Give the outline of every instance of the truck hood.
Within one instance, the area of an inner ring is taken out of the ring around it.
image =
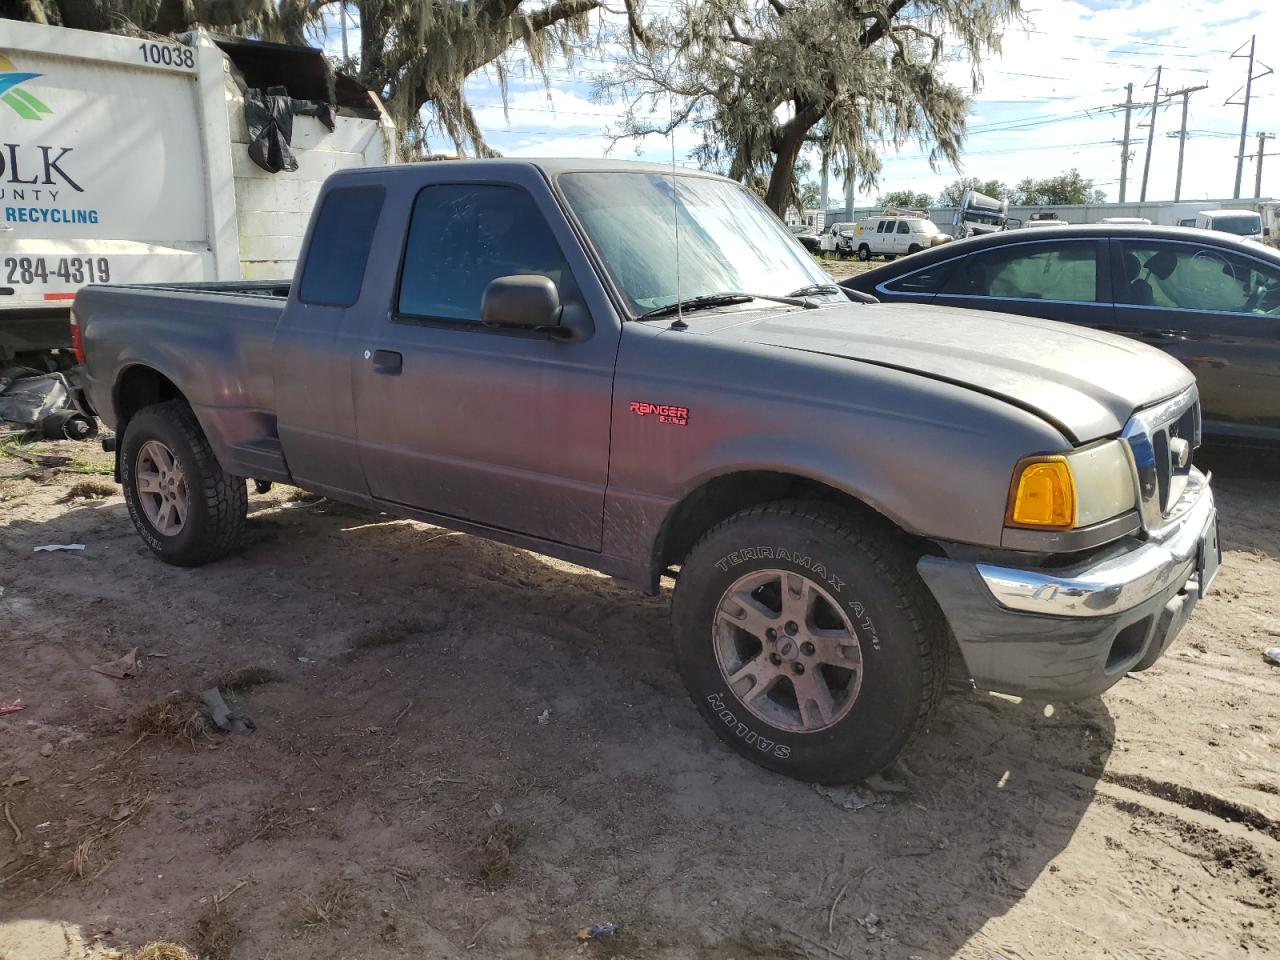
[[[691,317],[689,332],[787,349],[805,351],[903,370],[977,390],[1038,414],[1079,444],[1118,433],[1135,410],[1179,393],[1194,383],[1193,374],[1171,357],[1137,341],[1070,324],[985,311],[913,304],[838,304],[812,310],[734,312]]]

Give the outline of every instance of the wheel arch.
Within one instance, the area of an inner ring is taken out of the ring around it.
[[[117,440],[115,447],[115,460],[114,475],[117,482],[121,481],[122,438],[130,420],[142,409],[172,400],[181,400],[190,403],[174,381],[154,367],[144,363],[132,363],[121,370],[112,389],[112,402]]]
[[[650,582],[654,591],[664,570],[682,561],[692,547],[708,530],[742,510],[779,500],[805,500],[826,502],[863,522],[872,524],[904,538],[912,539],[904,528],[863,496],[819,479],[801,473],[762,469],[736,469],[702,479],[666,512],[653,545],[650,566]]]

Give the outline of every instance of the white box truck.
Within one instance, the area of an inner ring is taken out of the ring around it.
[[[16,365],[50,369],[70,363],[67,315],[76,290],[87,283],[192,282],[289,279],[315,199],[323,180],[334,170],[395,162],[395,129],[376,97],[349,78],[334,74],[320,50],[209,35],[202,30],[171,40],[94,33],[0,19],[0,369]],[[246,121],[246,100],[264,106],[253,119],[268,118],[264,131]],[[265,167],[250,158],[251,130],[257,132]]]

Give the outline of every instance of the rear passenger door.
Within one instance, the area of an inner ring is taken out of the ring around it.
[[[1110,269],[1104,240],[1082,238],[1070,240],[1047,240],[1005,244],[975,253],[949,275],[935,298],[939,304],[990,310],[1063,321],[1104,329],[1113,327],[1113,311],[1110,294]]]
[[[364,353],[356,375],[356,410],[361,459],[373,498],[593,551],[600,551],[608,457],[612,382],[620,329],[581,250],[535,170],[521,167],[512,172],[512,182],[493,182],[491,177],[457,175],[394,198],[411,211],[399,274],[388,276],[389,309],[367,319]],[[565,311],[585,311],[595,322],[594,334],[580,342],[558,342],[537,331],[491,328],[480,324],[481,296],[493,278],[538,273],[555,282]]]
[[[1149,343],[1175,356],[1196,375],[1208,431],[1271,438],[1280,437],[1280,268],[1270,259],[1254,258],[1211,243],[1153,239],[1111,240],[1116,283],[1115,310],[1117,331]]]

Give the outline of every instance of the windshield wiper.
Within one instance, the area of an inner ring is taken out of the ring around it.
[[[806,300],[790,296],[780,296],[739,292],[723,292],[684,299],[648,311],[640,315],[637,319],[644,320],[672,313],[743,303],[756,299],[782,303],[788,305],[815,309],[816,305]]]
[[[787,296],[792,297],[806,297],[825,294],[834,294],[842,292],[841,288],[834,284],[811,284],[790,292]]]

